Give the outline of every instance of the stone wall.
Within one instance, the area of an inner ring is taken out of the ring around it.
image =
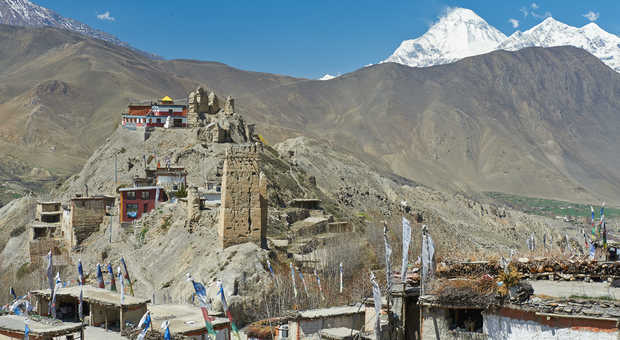
[[[450,329],[450,322],[448,314],[448,309],[444,308],[439,308],[427,306],[423,306],[421,311],[422,315],[421,322],[421,339],[424,340],[484,340],[489,339],[487,335],[483,333],[459,331]]]
[[[68,251],[69,247],[69,243],[63,239],[53,238],[42,238],[44,239],[31,240],[29,243],[30,264],[37,266],[42,265],[46,265],[47,261],[46,257],[49,251],[52,250],[53,258],[53,264],[59,266],[65,266],[71,264],[71,260]]]
[[[71,205],[71,228],[73,231],[75,244],[79,244],[93,233],[98,231],[101,223],[106,215],[106,205],[112,205],[115,203],[107,198],[93,198],[91,199],[73,199]]]
[[[218,230],[220,247],[225,248],[237,244],[249,242],[255,242],[265,247],[265,235],[267,224],[267,204],[266,200],[267,182],[266,178],[259,168],[258,163],[258,154],[261,146],[256,145],[231,146],[227,149],[224,164],[222,186],[222,202],[220,213],[220,222]]]

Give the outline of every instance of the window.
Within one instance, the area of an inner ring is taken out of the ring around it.
[[[161,118],[157,118],[157,122],[158,124],[161,123]]]
[[[149,200],[150,198],[150,192],[148,191],[142,191],[141,194],[141,199],[144,200]]]
[[[127,217],[130,218],[137,218],[138,209],[138,205],[136,204],[127,204],[126,213]]]
[[[129,200],[135,200],[136,198],[136,193],[133,191],[130,191],[126,192],[126,199]]]
[[[482,333],[483,324],[482,309],[448,309],[449,315],[448,319],[450,327],[450,330],[464,332],[471,332]]]
[[[143,213],[147,213],[149,211],[149,207],[148,203],[144,203],[143,208]]]

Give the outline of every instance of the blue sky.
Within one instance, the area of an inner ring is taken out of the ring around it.
[[[551,15],[556,19],[572,26],[582,26],[593,20],[608,32],[620,35],[620,4],[619,0],[599,1],[493,1],[487,0],[455,1],[386,1],[346,0],[282,1],[186,0],[180,1],[144,0],[126,1],[117,0],[95,1],[53,0],[33,0],[38,4],[53,9],[63,16],[70,17],[112,34],[138,48],[168,58],[184,58],[222,62],[242,69],[311,78],[317,78],[326,73],[341,74],[387,58],[402,40],[418,37],[449,7],[462,7],[471,9],[508,36],[516,30],[526,30],[540,22],[545,15]],[[509,19],[517,20],[519,25],[516,29]],[[592,12],[588,19],[583,15]]]

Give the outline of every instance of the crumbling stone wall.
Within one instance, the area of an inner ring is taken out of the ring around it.
[[[231,146],[227,149],[224,164],[222,186],[222,202],[220,213],[220,222],[218,230],[220,247],[225,248],[237,244],[249,242],[255,242],[265,247],[265,235],[267,224],[267,203],[266,199],[267,183],[265,175],[261,173],[258,164],[258,153],[260,148],[259,144],[239,146]]]
[[[114,205],[109,199],[99,198],[93,198],[91,199],[76,199],[72,200],[71,213],[71,224],[74,235],[73,239],[76,244],[80,244],[84,240],[94,233],[98,231],[101,223],[106,215],[106,205]]]

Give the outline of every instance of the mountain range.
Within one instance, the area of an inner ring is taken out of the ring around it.
[[[239,70],[220,63],[185,60],[153,60],[129,49],[67,31],[50,28],[24,28],[0,25],[0,38],[5,46],[0,53],[0,151],[5,156],[0,162],[0,177],[27,184],[68,176],[79,170],[89,156],[118,126],[120,115],[130,101],[153,100],[165,95],[180,99],[199,84],[209,86],[218,93],[235,97],[238,110],[260,130],[269,144],[289,137],[303,135],[332,141],[373,166],[437,188],[466,192],[498,191],[523,195],[578,201],[605,199],[610,203],[618,201],[616,194],[620,188],[620,162],[615,155],[620,142],[617,132],[620,127],[620,76],[586,51],[572,47],[528,48],[514,52],[498,51],[430,68],[413,68],[393,63],[378,64],[329,80],[311,80]]]
[[[122,41],[113,35],[100,30],[95,29],[85,24],[71,18],[66,18],[54,11],[26,0],[0,0],[0,24],[28,27],[43,27],[47,26],[71,31],[82,34],[86,36],[104,41],[120,46],[127,47],[143,54],[151,58],[161,58],[154,54],[137,49]]]
[[[391,56],[383,62],[394,62],[414,67],[423,67],[451,63],[467,57],[486,53],[497,50],[515,51],[527,47],[540,47],[573,46],[584,49],[597,57],[614,70],[620,72],[620,37],[605,31],[593,22],[579,28],[567,25],[549,17],[539,24],[524,32],[517,31],[508,37],[488,23],[471,10],[462,8],[456,8],[450,10],[423,35],[419,38],[403,41]]]

